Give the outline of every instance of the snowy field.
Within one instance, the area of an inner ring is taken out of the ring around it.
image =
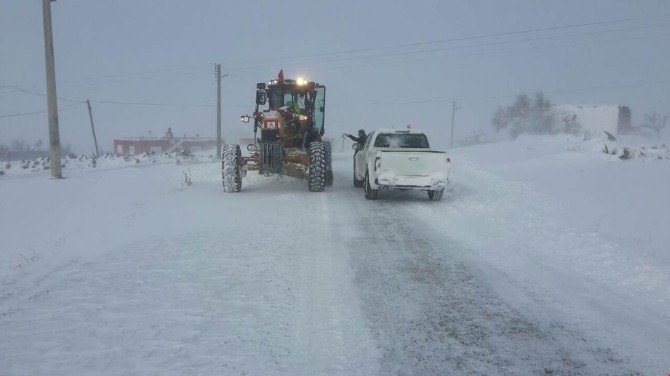
[[[585,141],[564,137],[523,137],[519,140],[453,149],[452,187],[441,203],[428,201],[423,193],[383,192],[379,201],[367,201],[351,183],[351,154],[335,155],[335,185],[323,193],[308,193],[304,182],[288,178],[262,177],[250,172],[240,193],[222,193],[219,165],[204,158],[110,163],[63,170],[68,179],[53,182],[41,168],[7,170],[0,180],[0,375],[116,375],[139,374],[182,375],[497,375],[664,375],[670,372],[670,199],[670,161],[665,150],[654,149],[661,159],[646,156],[624,161],[600,151],[605,141]],[[630,145],[654,145],[651,141],[630,139]],[[193,186],[185,185],[183,171],[190,171]]]

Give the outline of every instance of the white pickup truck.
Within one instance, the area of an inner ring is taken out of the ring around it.
[[[355,187],[364,187],[366,199],[377,199],[379,189],[421,190],[426,191],[430,200],[440,200],[447,185],[451,164],[451,160],[444,151],[431,150],[426,135],[419,131],[413,130],[399,131],[381,129],[369,134],[363,147],[357,144],[352,147],[357,150],[354,156],[354,168],[353,179]]]

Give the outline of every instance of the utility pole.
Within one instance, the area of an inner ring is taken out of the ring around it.
[[[217,82],[217,159],[221,159],[222,155],[221,156],[222,150],[222,143],[221,120],[221,64],[215,64],[215,75]]]
[[[452,111],[451,128],[450,147],[450,148],[454,148],[453,147],[454,127],[455,113],[457,110],[461,108],[461,107],[456,105],[456,101],[453,101],[452,104]]]
[[[221,69],[221,64],[215,64],[215,75],[217,82],[217,159],[221,159],[222,146],[221,111],[221,81],[222,77],[227,77],[229,74],[222,74]]]
[[[92,110],[89,99],[88,101],[87,99],[87,104],[89,115],[92,133],[94,141],[95,146],[96,156],[99,156],[99,151],[98,146],[94,125],[92,114]]]
[[[55,74],[55,65],[52,28],[51,11],[51,7],[50,2],[56,0],[42,0],[42,7],[44,36],[46,75],[49,134],[51,172],[52,178],[62,179],[61,160],[61,155],[58,118],[57,97]]]

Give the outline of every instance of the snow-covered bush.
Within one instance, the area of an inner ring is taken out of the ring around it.
[[[458,142],[460,146],[468,146],[477,145],[485,143],[490,142],[489,138],[485,132],[480,129],[476,130],[473,130],[472,134],[466,136]]]
[[[182,182],[182,186],[190,186],[192,185],[191,170],[189,169],[185,170],[182,170],[183,178],[184,176],[184,181]]]
[[[564,127],[563,131],[567,134],[578,134],[581,128],[581,124],[579,123],[577,119],[577,115],[573,114],[571,115],[567,115],[563,116],[561,120],[563,123]]]
[[[0,144],[0,160],[3,161],[30,160],[40,158],[47,158],[49,154],[48,149],[43,144],[42,140],[39,140],[33,144],[30,144],[23,140],[14,140],[8,145]],[[61,155],[66,155],[71,153],[69,144],[61,147]]]
[[[532,98],[527,94],[524,93],[517,96],[513,104],[506,107],[507,108],[499,107],[493,115],[492,126],[498,131],[509,129],[510,135],[515,138],[522,134],[546,134],[553,133],[552,128],[552,122],[551,102],[541,93],[536,93]]]
[[[622,161],[634,159],[638,159],[646,161],[653,161],[670,159],[670,154],[667,145],[635,146],[626,146],[620,145],[616,138],[610,135],[607,136],[611,136],[608,141],[601,150],[603,153],[607,154],[610,160],[622,160]]]

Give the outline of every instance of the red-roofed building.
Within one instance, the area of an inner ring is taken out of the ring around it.
[[[215,149],[216,147],[216,138],[186,137],[174,137],[170,128],[168,130],[162,138],[150,137],[135,137],[113,140],[114,153],[119,155],[130,156],[151,152],[160,153],[166,153],[184,150],[192,152]]]

